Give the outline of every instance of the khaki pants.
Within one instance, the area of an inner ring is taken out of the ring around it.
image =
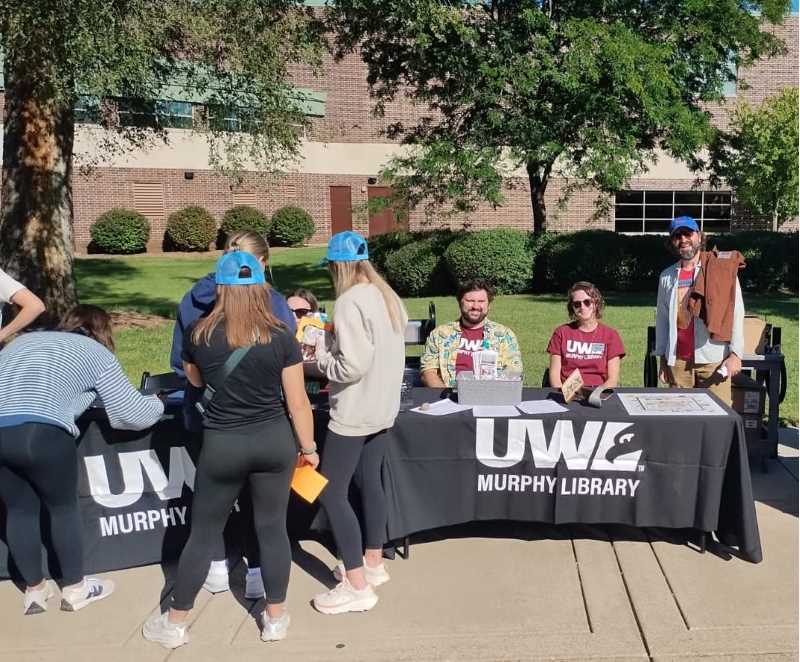
[[[731,383],[730,377],[723,377],[716,372],[722,363],[697,364],[692,361],[675,358],[675,365],[670,367],[670,386],[680,388],[704,388],[709,389],[721,400],[730,406],[732,404]]]

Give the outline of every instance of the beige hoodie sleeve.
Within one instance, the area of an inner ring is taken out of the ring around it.
[[[334,316],[334,339],[332,343],[326,343],[326,348],[321,352],[317,349],[317,365],[330,381],[345,384],[359,381],[368,371],[374,360],[375,348],[364,312],[350,297],[337,300]]]

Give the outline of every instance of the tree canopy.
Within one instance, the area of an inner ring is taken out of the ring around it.
[[[176,80],[202,98],[209,117],[203,129],[211,142],[212,156],[220,166],[240,167],[250,161],[265,169],[276,169],[298,151],[299,128],[306,124],[301,97],[289,83],[287,71],[291,63],[317,63],[325,41],[320,23],[301,0],[15,0],[0,0],[0,38],[4,59],[5,100],[2,208],[0,215],[0,264],[43,298],[52,317],[59,316],[76,301],[72,272],[72,202],[71,185],[76,103],[80,100],[95,104],[99,124],[108,131],[98,133],[101,151],[126,150],[155,138],[167,139],[166,128],[157,124],[135,127],[119,121],[123,104],[149,103],[162,97]],[[215,116],[236,116],[236,132],[215,121]]]
[[[771,218],[773,230],[778,230],[780,224],[798,215],[798,174],[800,167],[798,156],[798,88],[786,88],[778,95],[768,98],[757,108],[742,103],[735,109],[728,129],[717,133],[709,152],[709,164],[715,184],[723,180],[735,190],[737,199],[758,215]]]
[[[414,148],[392,161],[383,173],[412,205],[425,201],[470,211],[481,201],[503,203],[503,177],[518,169],[528,172],[535,231],[546,229],[545,191],[550,178],[557,174],[610,193],[623,187],[625,182],[648,167],[657,148],[696,167],[698,150],[714,135],[704,103],[720,98],[724,82],[733,80],[735,68],[781,51],[781,41],[761,29],[764,22],[781,21],[788,4],[786,0],[700,2],[694,0],[384,0],[335,0],[331,17],[339,55],[358,49],[367,67],[378,114],[392,100],[403,94],[431,111],[415,125],[393,124],[389,133]]]

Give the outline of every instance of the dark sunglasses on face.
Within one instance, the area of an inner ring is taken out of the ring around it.
[[[571,303],[573,310],[580,310],[581,306],[589,308],[593,305],[593,300],[589,298],[581,300],[572,300]]]
[[[296,308],[298,309],[293,309],[293,312],[297,318],[301,318],[304,317],[310,313],[312,311],[308,308]]]
[[[690,230],[679,230],[671,235],[672,240],[679,240],[685,237],[691,237],[694,233]]]

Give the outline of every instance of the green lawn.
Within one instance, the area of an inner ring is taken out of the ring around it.
[[[200,277],[213,269],[215,257],[134,256],[125,258],[76,260],[76,270],[81,300],[115,310],[130,310],[173,318],[176,306],[182,295]],[[553,328],[566,319],[563,295],[517,295],[498,297],[493,304],[491,317],[509,326],[517,333],[522,349],[527,384],[538,386],[548,360],[544,350]],[[627,356],[623,363],[622,380],[624,385],[642,385],[642,367],[646,343],[646,326],[654,324],[655,291],[653,294],[626,294],[606,293],[607,304],[605,322],[619,330],[626,347]],[[786,355],[789,387],[781,411],[781,416],[796,424],[798,417],[798,297],[778,295],[758,296],[745,294],[745,302],[748,314],[756,314],[783,328],[782,348]],[[129,329],[117,333],[118,353],[127,374],[136,384],[144,370],[154,373],[168,371],[172,324],[166,324],[150,329]],[[312,289],[329,306],[333,295],[326,269],[316,266],[324,251],[323,247],[275,250],[272,257],[274,281],[281,292],[302,286]],[[454,298],[435,297],[437,320],[455,319],[458,310]],[[426,316],[429,298],[405,299],[411,318]]]

